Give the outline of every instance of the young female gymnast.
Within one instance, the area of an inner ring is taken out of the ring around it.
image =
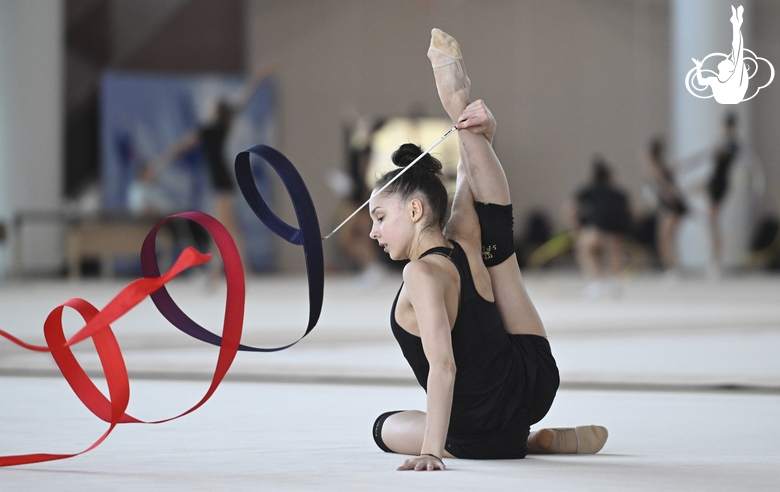
[[[658,200],[658,205],[656,231],[656,248],[659,254],[667,279],[678,280],[680,276],[674,242],[680,221],[687,211],[687,206],[682,193],[675,181],[675,177],[664,156],[664,142],[659,136],[651,140],[646,156],[646,169]]]
[[[391,328],[418,380],[427,393],[427,411],[387,411],[376,420],[373,431],[376,444],[385,451],[417,456],[407,459],[399,470],[444,470],[443,457],[482,459],[522,458],[528,453],[595,453],[605,445],[607,429],[597,426],[540,430],[529,436],[529,426],[541,420],[550,408],[560,381],[543,325],[525,289],[514,253],[511,204],[507,179],[491,145],[497,123],[482,101],[469,102],[470,85],[456,40],[434,28],[429,51],[441,103],[459,129],[460,155],[457,185],[450,218],[446,223],[447,193],[440,179],[441,164],[428,154],[384,191],[373,195],[368,206],[373,223],[370,235],[395,260],[411,259],[403,271],[403,283],[391,310]],[[406,166],[422,153],[419,147],[405,143],[392,157],[396,166]],[[375,190],[381,188],[402,170],[397,168],[378,179]]]
[[[153,181],[164,168],[195,148],[201,146],[207,164],[213,190],[213,214],[229,231],[240,250],[244,249],[243,236],[234,212],[234,194],[236,186],[225,158],[225,147],[233,125],[252,98],[271,75],[273,70],[272,66],[265,66],[254,73],[234,97],[217,100],[210,119],[181,137],[150,163],[150,166],[144,176],[145,181]],[[220,272],[215,269],[214,276]],[[214,262],[215,267],[220,263]]]

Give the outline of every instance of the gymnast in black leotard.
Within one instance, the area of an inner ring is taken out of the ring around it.
[[[459,128],[460,156],[457,185],[451,213],[447,220],[447,193],[440,178],[441,163],[428,154],[380,193],[374,192],[368,205],[373,224],[370,234],[393,260],[411,260],[404,269],[404,281],[393,304],[390,326],[427,397],[426,412],[411,410],[386,412],[377,419],[372,430],[377,444],[384,451],[413,455],[399,469],[430,470],[445,469],[442,457],[483,459],[522,458],[528,453],[594,453],[601,449],[607,437],[606,429],[598,426],[539,430],[529,435],[529,426],[547,414],[559,384],[558,372],[542,323],[524,287],[511,242],[512,224],[508,183],[491,146],[496,122],[482,101],[469,102],[469,83],[456,40],[434,29],[429,53],[442,105]],[[423,152],[417,145],[403,144],[392,157],[398,167],[377,180],[375,191],[382,187]]]
[[[445,449],[451,455],[462,458],[485,459],[523,458],[527,452],[526,444],[529,433],[529,426],[541,420],[552,404],[559,382],[558,371],[546,338],[532,335],[510,334],[506,332],[495,302],[489,302],[476,291],[467,255],[456,241],[451,240],[453,247],[435,247],[423,253],[420,258],[435,254],[446,258],[454,264],[458,272],[461,287],[458,313],[452,329],[452,351],[458,370],[454,383],[452,408]],[[392,331],[421,386],[426,389],[430,369],[420,337],[411,334],[398,324],[395,318],[396,297],[391,316]]]
[[[735,113],[727,113],[724,122],[725,137],[723,143],[717,148],[713,157],[713,171],[707,184],[707,191],[710,203],[710,232],[712,241],[713,261],[709,268],[717,272],[722,258],[722,241],[720,229],[720,214],[721,206],[729,187],[729,180],[732,168],[738,156],[740,148],[737,141],[736,128],[737,121]]]
[[[225,160],[225,145],[234,116],[235,109],[224,100],[218,104],[216,118],[197,129],[197,135],[204,155],[208,164],[209,173],[214,190],[218,193],[231,192],[235,189],[235,184],[229,172],[228,164]]]
[[[674,281],[679,278],[678,264],[675,243],[676,233],[681,219],[687,211],[687,206],[682,192],[675,182],[674,174],[666,162],[664,152],[664,142],[659,136],[651,141],[646,154],[646,166],[650,181],[658,199],[658,209],[656,217],[656,248],[666,272],[667,278]]]
[[[231,103],[226,99],[218,101],[211,118],[198,127],[188,132],[180,138],[153,161],[148,179],[152,181],[163,168],[194,148],[200,146],[206,161],[213,192],[211,213],[227,228],[240,250],[243,249],[242,235],[233,211],[234,193],[236,186],[225,157],[225,145],[234,121],[263,83],[272,73],[271,67],[264,67],[256,72],[240,90]]]

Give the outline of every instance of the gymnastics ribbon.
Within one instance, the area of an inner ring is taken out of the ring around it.
[[[31,350],[51,353],[59,369],[77,396],[92,413],[110,424],[109,429],[88,448],[78,453],[62,454],[39,453],[8,456],[0,456],[0,467],[44,462],[68,458],[88,452],[102,443],[119,423],[141,423],[143,422],[125,413],[129,402],[129,378],[121,351],[110,324],[134,307],[150,294],[188,268],[202,264],[209,260],[210,255],[204,255],[191,248],[186,248],[169,271],[159,277],[138,279],[126,287],[100,311],[83,299],[73,298],[60,305],[51,312],[44,323],[44,334],[47,346],[40,346],[28,344],[0,329],[0,335],[21,346]],[[92,337],[102,366],[109,392],[110,400],[97,388],[77,361],[69,346]],[[208,400],[226,373],[236,353],[236,347],[226,343],[220,349],[217,367],[209,390],[199,403],[171,420],[192,412]],[[77,311],[86,322],[85,326],[69,339],[65,339],[62,323],[62,314],[66,306]],[[236,331],[240,338],[241,323],[230,327],[226,326],[225,331]]]
[[[110,424],[108,430],[88,448],[78,453],[62,454],[38,453],[0,457],[0,467],[44,462],[68,458],[88,452],[102,443],[119,423],[162,423],[187,415],[201,406],[212,396],[228,371],[238,350],[268,352],[289,348],[311,332],[320,317],[324,287],[324,263],[319,224],[313,202],[303,180],[292,164],[283,154],[268,146],[258,145],[238,154],[235,165],[237,180],[243,195],[256,215],[275,233],[290,243],[303,246],[309,283],[309,321],[305,333],[296,341],[280,347],[260,348],[241,345],[245,302],[245,281],[238,249],[225,227],[212,217],[199,212],[187,212],[164,218],[151,229],[142,246],[141,261],[144,277],[129,284],[100,311],[84,299],[70,299],[53,310],[44,324],[45,346],[30,345],[0,329],[0,335],[23,348],[51,353],[59,369],[77,396],[92,413]],[[163,420],[147,422],[128,415],[126,411],[129,401],[129,378],[121,351],[110,324],[136,306],[149,295],[159,311],[177,328],[194,338],[219,346],[219,355],[210,386],[199,402],[179,415]],[[165,287],[168,282],[185,270],[209,261],[211,255],[204,255],[189,247],[182,252],[170,270],[161,275],[156,261],[155,238],[160,228],[172,218],[182,218],[194,221],[204,227],[214,240],[223,259],[227,288],[225,312],[221,337],[196,324],[176,305]],[[300,229],[294,228],[277,217],[266,204],[258,191],[251,172],[250,153],[264,158],[279,175],[291,196]],[[101,363],[108,388],[109,399],[98,389],[74,357],[69,347],[88,338],[92,338]],[[62,313],[65,307],[75,309],[87,324],[66,341],[62,325]]]
[[[305,332],[298,340],[283,346],[271,348],[262,348],[240,345],[237,350],[255,352],[271,352],[283,350],[296,344],[312,330],[318,321],[323,303],[324,281],[324,259],[319,225],[313,202],[302,178],[290,161],[278,151],[266,145],[257,145],[238,154],[235,163],[236,178],[243,196],[259,219],[273,232],[292,244],[303,245],[309,285],[309,321]],[[272,212],[260,195],[251,171],[250,154],[263,158],[279,175],[290,195],[299,224],[300,229],[296,229],[283,221]],[[203,328],[181,311],[164,287],[150,296],[160,312],[170,323],[185,333],[199,340],[215,345],[220,345],[220,337]],[[240,297],[242,314],[244,295],[242,267],[236,250],[235,259],[223,256],[228,287],[226,311],[231,311],[231,300],[235,301]],[[142,269],[145,276],[150,277],[159,275],[156,259],[154,235],[169,217],[156,224],[142,246]],[[242,280],[240,295],[231,295],[231,278],[240,276]]]
[[[294,345],[311,332],[318,321],[322,309],[324,290],[324,259],[321,233],[314,204],[302,178],[291,162],[280,152],[266,145],[256,145],[237,155],[235,163],[236,178],[243,196],[257,217],[273,232],[290,243],[303,246],[309,289],[309,320],[305,333],[296,341],[284,346],[270,349],[250,349],[260,351],[276,351],[285,349]],[[257,188],[251,171],[250,154],[263,158],[279,175],[287,190],[292,201],[300,229],[296,229],[286,223],[273,213],[263,200]]]

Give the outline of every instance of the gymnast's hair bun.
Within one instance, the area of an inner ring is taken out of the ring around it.
[[[409,165],[423,153],[422,149],[417,145],[410,143],[405,143],[398,148],[392,155],[392,162],[399,167],[405,167]],[[441,175],[442,165],[440,161],[429,154],[427,154],[414,165],[419,166],[426,169],[430,172],[436,175]]]

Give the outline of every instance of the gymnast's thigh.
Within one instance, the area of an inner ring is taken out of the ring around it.
[[[548,340],[542,337],[529,336],[521,337],[527,340],[530,344],[531,349],[534,353],[536,368],[536,377],[533,394],[526,413],[528,424],[533,425],[542,420],[551,407],[557,393],[560,383],[559,371]]]
[[[511,334],[529,334],[546,336],[542,322],[525,288],[517,261],[513,239],[513,225],[512,206],[481,203],[475,203],[474,207],[479,218],[482,244],[482,257],[491,279],[493,294],[507,332]]]

